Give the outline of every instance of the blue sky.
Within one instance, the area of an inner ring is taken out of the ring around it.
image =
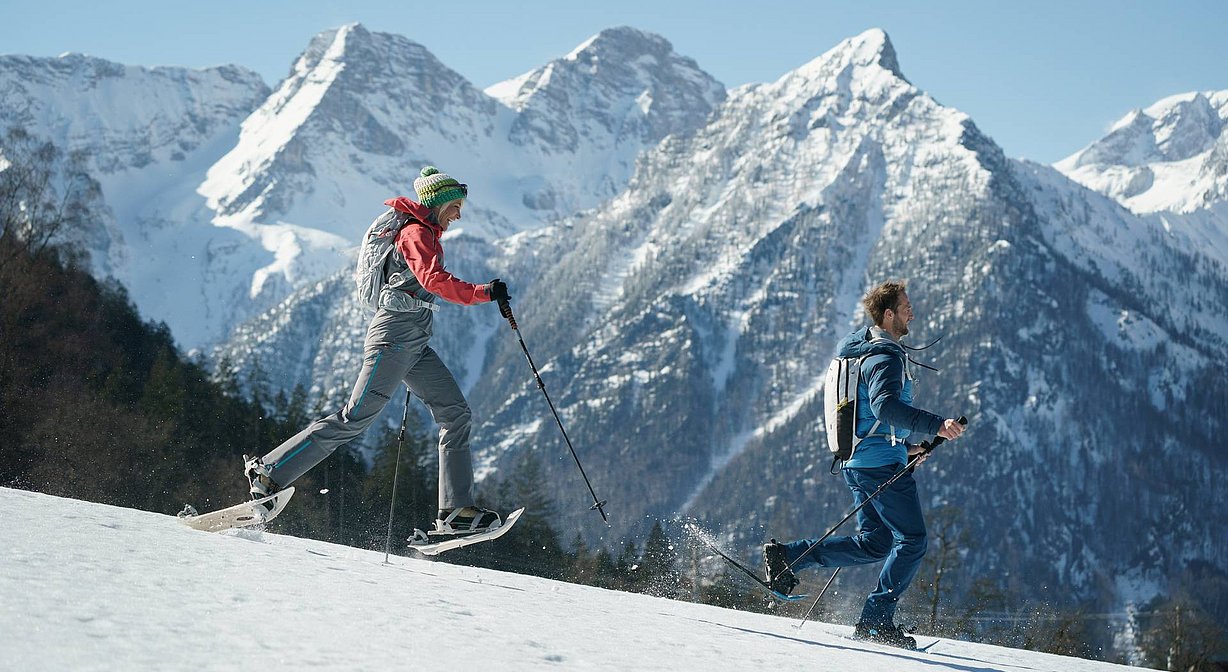
[[[895,45],[904,75],[939,101],[967,113],[1012,156],[1053,163],[1102,135],[1109,124],[1130,110],[1169,95],[1194,90],[1228,89],[1228,2],[1222,0],[1017,2],[934,0],[930,2],[838,2],[777,0],[763,3],[686,0],[622,0],[611,2],[504,0],[365,2],[251,0],[194,2],[121,0],[102,2],[3,0],[0,4],[0,53],[51,56],[73,50],[131,65],[178,65],[196,67],[232,63],[254,69],[275,86],[315,33],[358,20],[371,30],[401,34],[426,46],[442,61],[482,88],[562,56],[603,28],[628,25],[657,33],[727,86],[772,81],[826,51],[839,41],[873,27],[885,28]]]

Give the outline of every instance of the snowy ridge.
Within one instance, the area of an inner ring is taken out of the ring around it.
[[[686,133],[699,126],[726,95],[723,86],[700,69],[693,60],[676,54],[667,39],[629,27],[605,29],[566,55],[519,77],[488,87],[487,92],[518,113],[508,131],[508,140],[520,151],[554,168],[526,199],[536,207],[557,210],[568,214],[589,208],[620,192],[630,177],[638,155],[672,133]]]
[[[1054,165],[1076,181],[1119,200],[1132,210],[1142,213],[1165,211],[1184,213],[1206,208],[1228,199],[1228,174],[1223,170],[1228,161],[1228,135],[1223,132],[1228,123],[1228,91],[1189,92],[1168,97],[1140,110],[1134,110],[1114,124],[1106,136]]]
[[[200,193],[208,198],[210,207],[222,214],[234,212],[239,201],[253,186],[253,179],[271,164],[277,155],[307,120],[344,68],[345,37],[353,28],[348,26],[334,32],[323,53],[318,53],[326,40],[318,36],[306,53],[295,62],[292,73],[258,110],[244,121],[238,145],[211,167],[207,179],[199,188]],[[261,198],[256,196],[248,207],[259,212]]]
[[[1090,272],[1098,274],[1113,287],[1134,287],[1142,291],[1133,309],[1154,316],[1172,336],[1197,340],[1212,351],[1228,356],[1228,316],[1219,311],[1189,311],[1199,303],[1198,295],[1209,290],[1212,295],[1228,296],[1228,229],[1219,228],[1215,219],[1174,213],[1136,214],[1107,199],[1090,198],[1052,168],[1024,162],[1019,174],[1035,181],[1031,186],[1037,193],[1038,214],[1053,225],[1045,228],[1046,239],[1056,253]],[[1177,273],[1154,273],[1155,266],[1182,270]],[[1179,300],[1154,300],[1160,297],[1183,297]],[[1153,263],[1140,264],[1140,259],[1147,259]]]
[[[20,126],[35,136],[53,142],[66,153],[79,153],[100,188],[100,200],[88,220],[99,228],[84,235],[84,251],[89,252],[96,275],[118,277],[145,316],[168,323],[181,341],[190,344],[223,336],[230,321],[243,318],[251,272],[269,262],[263,251],[234,231],[209,230],[210,213],[203,198],[193,192],[210,166],[234,144],[241,123],[269,92],[256,73],[232,66],[194,70],[183,68],[126,66],[76,53],[54,58],[0,56],[0,127]]]
[[[116,274],[127,286],[145,316],[166,322],[188,348],[217,344],[236,325],[350,264],[350,249],[389,196],[413,195],[412,181],[424,165],[435,164],[473,187],[464,220],[453,229],[489,241],[540,227],[597,204],[622,190],[639,153],[668,135],[692,131],[724,96],[723,88],[661,38],[632,29],[605,30],[568,57],[546,67],[557,75],[534,78],[535,89],[518,93],[515,110],[479,90],[412,40],[352,24],[317,34],[273,93],[253,73],[231,67],[202,70],[130,67],[72,54],[55,60],[0,56],[0,123],[17,124],[70,150],[84,150],[91,158],[108,209],[93,252],[99,275]]]
[[[811,622],[798,631],[795,620],[611,591],[526,576],[394,556],[386,564],[381,553],[269,533],[245,531],[213,534],[190,530],[168,516],[0,488],[0,508],[7,519],[0,531],[6,570],[0,574],[0,631],[6,633],[0,667],[27,670],[103,670],[126,669],[227,670],[250,666],[252,660],[306,660],[326,669],[389,669],[438,655],[436,643],[451,639],[459,629],[475,640],[499,645],[454,647],[447,653],[446,668],[628,670],[785,669],[800,665],[819,672],[887,668],[904,672],[980,669],[1055,669],[1090,672],[1130,668],[1072,658],[952,641],[940,641],[927,655],[851,642],[848,626]],[[256,638],[241,613],[278,613],[279,627]],[[444,669],[437,657],[423,669]]]
[[[66,152],[84,151],[97,178],[155,163],[181,162],[217,134],[229,132],[231,123],[247,114],[257,100],[267,94],[267,88],[255,73],[233,65],[197,70],[184,68],[128,66],[81,54],[69,53],[53,59],[0,54],[0,93],[5,101],[0,107],[0,118],[6,126],[19,125],[35,135],[51,140]]]

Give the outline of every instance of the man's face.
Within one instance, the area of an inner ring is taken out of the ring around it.
[[[438,223],[442,230],[446,231],[452,222],[459,220],[461,217],[464,201],[463,199],[459,199],[450,202],[444,205],[439,212],[438,219]]]
[[[908,334],[909,332],[908,325],[914,318],[911,303],[906,293],[901,293],[895,310],[888,309],[884,315],[885,319],[884,329],[898,338]]]

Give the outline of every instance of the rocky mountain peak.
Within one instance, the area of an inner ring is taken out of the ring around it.
[[[523,203],[536,213],[567,213],[590,207],[622,190],[633,171],[638,154],[672,134],[686,134],[700,127],[726,96],[725,87],[697,66],[692,59],[677,54],[663,37],[625,26],[600,32],[566,55],[520,76],[487,88],[486,92],[515,112],[506,138],[520,154],[540,154],[552,163],[560,162],[581,167],[533,185],[527,180]]]
[[[616,55],[620,53],[655,53],[661,55],[667,55],[673,52],[672,44],[662,36],[628,26],[621,26],[603,30],[580,45],[565,57],[566,60],[581,60],[595,57]]]
[[[874,28],[847,39],[805,65],[797,69],[793,73],[812,76],[826,76],[830,73],[856,69],[882,70],[901,80],[907,81],[900,68],[896,51],[887,33],[882,29]]]
[[[1225,122],[1213,105],[1207,94],[1197,92],[1163,100],[1145,110],[1145,114],[1154,120],[1153,127],[1156,149],[1165,160],[1176,161],[1187,159],[1210,149],[1221,133]]]
[[[295,92],[305,84],[330,83],[330,90],[359,93],[377,93],[381,91],[413,94],[415,100],[431,99],[435,103],[441,102],[437,96],[459,91],[467,103],[476,96],[476,89],[461,75],[442,63],[424,46],[400,35],[370,31],[360,23],[353,23],[318,33],[297,60],[289,75],[280,88],[287,93]]]
[[[1106,194],[1139,212],[1171,211],[1188,212],[1210,206],[1222,201],[1228,193],[1228,167],[1223,149],[1228,118],[1228,91],[1182,93],[1162,99],[1145,108],[1133,110],[1112,126],[1108,134],[1078,152],[1055,164],[1056,168],[1086,186]]]
[[[296,61],[289,76],[245,123],[238,144],[214,166],[201,190],[220,214],[252,220],[280,218],[293,222],[312,222],[328,207],[341,222],[348,199],[357,196],[334,165],[325,178],[338,181],[326,205],[310,202],[310,189],[319,166],[333,164],[337,155],[367,157],[364,162],[383,161],[383,186],[362,195],[364,201],[379,203],[380,193],[396,191],[425,160],[425,147],[443,138],[457,139],[489,135],[497,105],[459,74],[442,63],[422,45],[399,35],[370,31],[357,22],[317,34]],[[412,147],[420,158],[410,158]]]
[[[486,92],[516,110],[569,117],[573,125],[581,123],[586,116],[593,115],[611,124],[627,115],[661,118],[664,123],[649,124],[655,129],[644,139],[655,140],[678,130],[675,119],[681,115],[690,118],[697,112],[705,115],[725,98],[725,88],[689,58],[677,54],[667,39],[629,26],[605,30],[590,38],[568,54],[528,73],[488,88]]]
[[[853,61],[862,65],[878,65],[903,79],[904,75],[900,69],[897,54],[889,35],[883,29],[875,28],[847,40]]]

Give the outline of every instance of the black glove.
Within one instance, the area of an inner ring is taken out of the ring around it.
[[[508,292],[507,285],[499,279],[493,279],[488,286],[488,292],[490,300],[501,303],[501,304],[510,301],[510,296]]]

